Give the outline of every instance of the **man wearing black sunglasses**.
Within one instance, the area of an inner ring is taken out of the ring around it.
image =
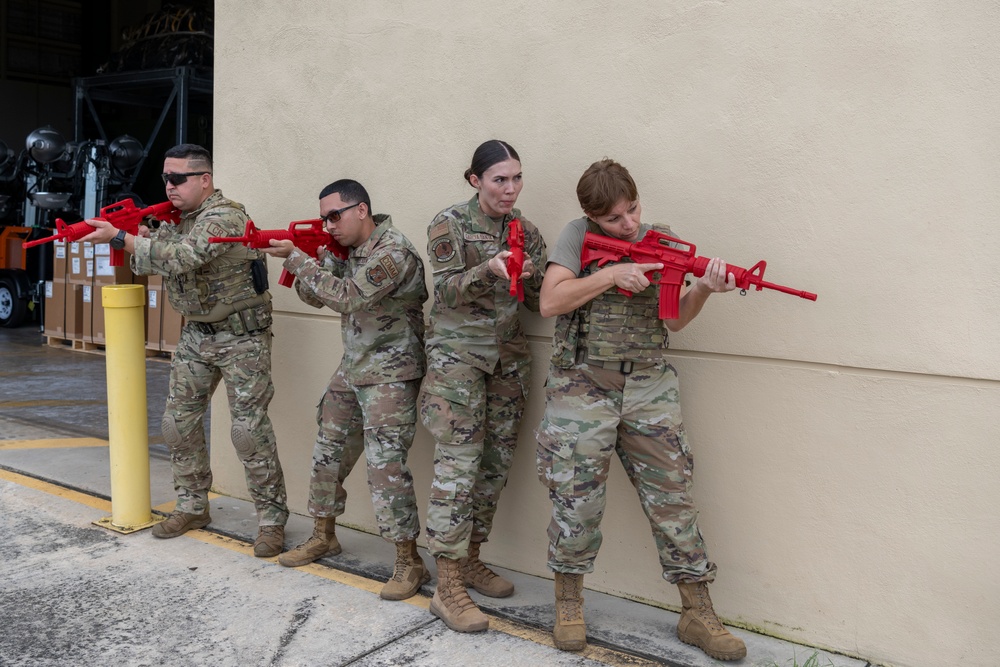
[[[137,236],[121,232],[104,220],[88,221],[97,229],[82,240],[105,243],[132,253],[131,266],[136,275],[158,274],[164,276],[164,286],[171,305],[186,318],[172,363],[168,398],[162,422],[162,434],[170,450],[174,484],[179,496],[174,512],[151,530],[155,538],[173,538],[210,523],[208,492],[213,480],[202,421],[220,379],[226,384],[232,422],[231,438],[245,471],[248,488],[257,510],[259,527],[253,554],[267,558],[282,552],[287,517],[286,492],[273,429],[266,411],[274,391],[271,379],[271,305],[261,253],[238,244],[209,244],[210,236],[241,236],[249,219],[242,205],[226,198],[214,187],[211,155],[204,147],[184,143],[166,151],[162,176],[168,200],[183,213],[179,225],[165,224],[153,232],[142,226]]]
[[[423,303],[428,299],[421,257],[410,241],[393,226],[389,215],[373,214],[368,193],[358,181],[343,179],[330,184],[320,192],[320,214],[332,236],[350,251],[346,260],[339,260],[330,252],[318,262],[294,247],[292,241],[272,241],[267,253],[285,259],[283,267],[298,278],[294,284],[301,300],[316,307],[327,306],[340,314],[344,354],[319,405],[317,439],[314,447],[308,510],[315,520],[313,535],[304,543],[279,557],[279,564],[296,567],[342,551],[335,534],[335,519],[344,512],[347,498],[342,485],[363,451],[366,456],[370,489],[381,536],[396,546],[395,572],[379,593],[383,599],[400,600],[412,597],[431,577],[415,546],[420,529],[411,473],[406,462],[416,429],[416,404],[420,382],[425,372]]]

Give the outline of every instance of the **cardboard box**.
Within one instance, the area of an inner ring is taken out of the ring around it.
[[[70,339],[79,340],[83,338],[83,317],[84,313],[83,302],[83,296],[84,286],[78,284],[66,283],[65,302],[65,326],[66,338]]]
[[[82,334],[81,339],[85,342],[94,343],[94,327],[93,316],[95,308],[95,299],[100,298],[95,295],[95,291],[92,284],[86,284],[81,286],[82,290],[83,316],[82,321]]]
[[[67,282],[77,284],[89,284],[93,282],[94,268],[94,246],[90,243],[84,243],[76,242],[70,244],[67,259],[68,267]]]
[[[161,302],[161,319],[160,350],[165,351],[175,351],[179,340],[184,321],[183,316],[174,309],[170,304],[168,299],[162,297]]]
[[[162,277],[157,275],[147,276],[146,330],[147,328],[146,345],[147,349],[160,350],[162,301],[163,303]]]
[[[67,274],[68,270],[68,248],[65,241],[55,241],[53,244],[53,280],[60,280],[64,281],[68,278]]]
[[[111,265],[110,248],[109,244],[96,244],[94,248],[93,267],[94,283],[103,285],[118,284],[132,284],[137,282],[129,264],[127,255],[123,266],[115,267]]]
[[[60,278],[45,282],[44,320],[43,325],[44,333],[49,336],[67,338],[66,331],[66,298],[67,286],[65,280]]]

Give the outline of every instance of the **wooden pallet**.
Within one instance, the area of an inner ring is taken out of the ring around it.
[[[81,339],[70,339],[46,334],[44,337],[48,347],[60,347],[82,352],[93,354],[102,355],[106,355],[106,345],[103,343],[98,343],[88,342]],[[148,359],[168,362],[172,361],[173,351],[164,351],[146,346],[145,351],[145,355]]]

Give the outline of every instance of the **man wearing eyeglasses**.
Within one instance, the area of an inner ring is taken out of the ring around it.
[[[390,215],[373,215],[368,191],[357,181],[343,179],[330,184],[320,192],[320,213],[329,232],[349,253],[345,261],[330,253],[321,254],[318,262],[289,242],[272,240],[264,252],[285,259],[283,267],[298,278],[294,284],[302,301],[319,308],[324,304],[340,314],[344,355],[321,401],[317,417],[319,428],[313,454],[308,510],[315,520],[313,534],[307,541],[279,557],[280,564],[294,568],[342,551],[335,534],[335,520],[345,511],[346,493],[342,485],[364,450],[367,460],[369,485],[381,536],[397,546],[394,573],[379,594],[387,601],[410,598],[431,578],[415,546],[420,529],[412,477],[406,461],[415,433],[419,384],[425,372],[423,303],[428,299],[422,260],[412,243],[392,225]]]
[[[172,362],[167,403],[162,421],[162,434],[170,450],[172,470],[178,498],[174,513],[151,529],[156,538],[173,538],[210,523],[208,492],[213,481],[202,421],[220,379],[226,384],[232,422],[231,439],[244,466],[248,490],[257,510],[259,529],[254,545],[254,556],[269,557],[281,554],[288,515],[285,486],[272,425],[266,411],[274,392],[271,376],[271,303],[261,253],[238,244],[209,244],[209,236],[242,236],[248,219],[244,206],[226,198],[213,184],[211,155],[204,147],[184,143],[166,151],[162,176],[167,197],[182,214],[179,224],[164,224],[154,231],[141,227],[137,236],[116,229],[100,218],[88,221],[96,230],[81,240],[110,244],[131,253],[131,268],[137,275],[162,274],[169,302],[186,319]]]

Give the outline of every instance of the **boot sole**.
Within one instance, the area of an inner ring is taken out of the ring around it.
[[[457,632],[466,633],[479,632],[487,630],[489,626],[488,618],[484,623],[474,625],[467,627],[461,627],[454,625],[446,618],[446,614],[438,608],[433,598],[430,604],[430,612],[439,618],[452,630]]]
[[[747,653],[745,647],[743,650],[730,653],[726,653],[717,651],[711,651],[703,646],[698,642],[678,633],[678,637],[682,642],[700,649],[709,656],[715,659],[725,661],[739,660],[745,657]]]
[[[508,592],[500,594],[492,592],[486,589],[481,588],[472,584],[466,584],[467,588],[471,586],[478,593],[487,597],[498,599],[509,597],[515,592],[513,588]]]
[[[407,599],[417,594],[422,586],[426,584],[431,580],[431,576],[429,572],[425,572],[420,581],[412,590],[406,592],[401,595],[387,595],[380,591],[380,598],[391,601],[399,601]]]
[[[580,641],[565,641],[561,642],[554,639],[554,644],[557,649],[565,651],[583,651],[587,646],[586,640]]]
[[[278,561],[280,565],[287,567],[299,567],[308,564],[325,557],[339,555],[342,551],[342,547],[335,548],[313,558],[300,559],[298,560],[283,559],[279,556]]]

